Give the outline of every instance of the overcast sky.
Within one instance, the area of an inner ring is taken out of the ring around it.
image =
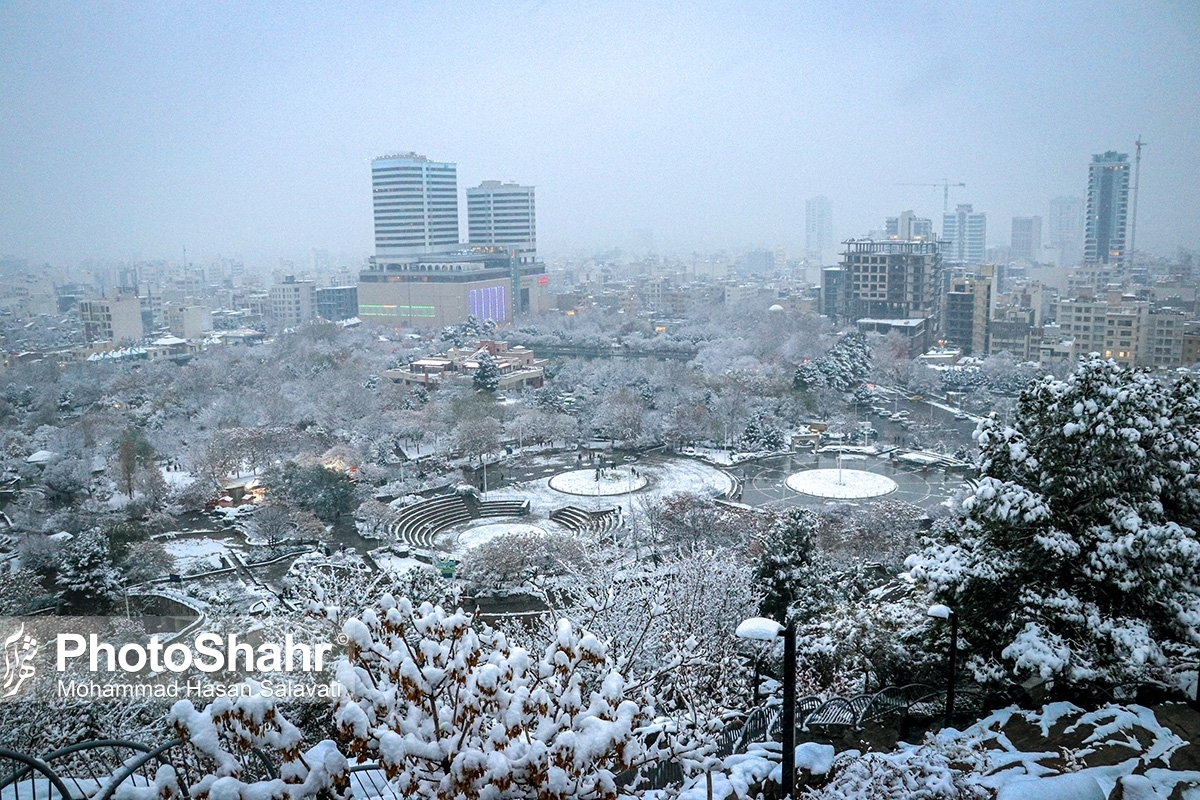
[[[828,195],[838,237],[862,234],[904,208],[940,218],[942,189],[896,185],[903,182],[965,181],[950,197],[988,213],[990,244],[1007,243],[1012,215],[1047,214],[1050,197],[1084,194],[1090,155],[1145,139],[1137,245],[1164,254],[1200,245],[1200,4],[1193,0],[1130,2],[748,2],[734,5],[637,2],[393,2],[373,4],[58,3],[41,0],[0,4],[0,253],[73,264],[87,257],[129,259],[231,256],[267,264],[282,256],[301,259],[315,247],[357,259],[372,252],[369,157],[411,150],[458,164],[459,190],[488,178],[536,185],[539,247],[547,255],[637,244],[649,228],[659,252],[803,246],[805,198]]]

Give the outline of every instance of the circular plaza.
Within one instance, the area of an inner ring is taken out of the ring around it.
[[[814,469],[797,472],[787,477],[785,484],[791,490],[802,494],[819,498],[853,500],[874,498],[890,494],[897,490],[898,484],[889,477],[873,472],[854,469],[835,468],[831,469]]]

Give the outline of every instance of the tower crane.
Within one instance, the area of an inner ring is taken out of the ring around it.
[[[898,183],[895,185],[914,186],[919,186],[939,188],[943,188],[944,195],[943,214],[948,213],[948,198],[949,188],[954,187],[958,187],[965,188],[966,183],[951,183],[945,177],[941,183]]]

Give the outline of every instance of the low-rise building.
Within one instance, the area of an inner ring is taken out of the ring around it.
[[[140,300],[135,294],[117,294],[111,297],[80,301],[79,310],[85,341],[133,342],[142,339],[144,334]]]
[[[384,375],[395,383],[432,389],[455,377],[470,377],[479,366],[480,360],[485,353],[491,356],[500,374],[498,390],[517,388],[541,388],[544,378],[544,368],[549,360],[536,358],[533,352],[522,346],[509,347],[507,343],[481,339],[477,346],[470,348],[452,348],[445,353],[431,355],[415,360],[403,368],[387,370]]]

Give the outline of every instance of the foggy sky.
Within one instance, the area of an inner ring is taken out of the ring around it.
[[[459,190],[490,178],[536,185],[539,249],[549,255],[639,242],[638,229],[651,229],[658,252],[774,247],[803,248],[805,198],[822,193],[831,199],[839,239],[881,227],[884,217],[911,208],[940,222],[941,189],[897,186],[897,182],[966,182],[950,199],[989,213],[989,244],[1007,244],[1011,215],[1047,215],[1050,197],[1084,194],[1090,155],[1145,139],[1137,247],[1165,254],[1200,245],[1200,8],[1194,0],[1129,2],[812,2],[685,5],[641,2],[312,4],[315,8],[213,4],[16,2],[0,6],[0,253],[40,260],[179,258],[182,245],[194,261],[225,255],[269,262],[281,256],[302,259],[313,247],[361,258],[372,251],[369,158],[409,150],[458,164]]]

